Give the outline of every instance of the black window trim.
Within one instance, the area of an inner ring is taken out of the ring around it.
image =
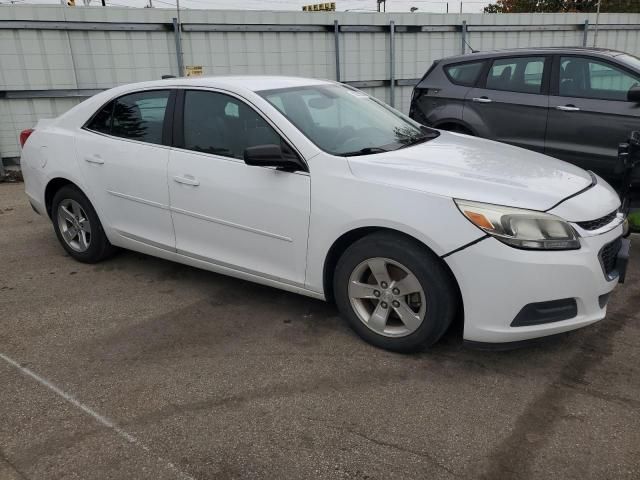
[[[209,156],[229,161],[236,161],[244,164],[244,160],[233,157],[217,154],[192,150],[188,149],[184,147],[184,117],[185,97],[186,91],[205,91],[213,93],[217,93],[231,97],[244,104],[262,118],[275,132],[281,139],[298,157],[305,168],[302,170],[289,173],[301,174],[299,173],[308,174],[309,170],[308,164],[305,158],[292,142],[268,117],[261,109],[248,99],[226,89],[215,87],[183,85],[176,88],[176,96],[173,114],[172,133],[173,140],[171,146],[176,149],[193,154]]]
[[[468,87],[473,87],[478,84],[479,79],[481,78],[484,73],[488,59],[486,58],[480,58],[482,59],[474,58],[476,59],[454,62],[443,65],[442,69],[445,75],[449,81],[453,84],[457,86]],[[448,70],[450,68],[462,65],[471,64],[475,63],[481,63],[480,69],[476,77],[473,82],[466,83],[457,81],[451,76]],[[430,72],[428,71],[425,77]]]
[[[553,56],[549,54],[523,54],[516,55],[509,55],[490,57],[485,69],[477,83],[476,88],[499,92],[507,92],[516,94],[531,95],[537,95],[548,96],[550,84]],[[543,74],[540,92],[536,93],[528,92],[522,92],[510,90],[488,88],[486,85],[489,73],[495,61],[500,60],[504,60],[520,58],[537,58],[535,57],[544,58],[543,70]]]
[[[627,100],[622,100],[606,98],[601,98],[581,96],[569,96],[561,95],[559,91],[560,77],[560,68],[561,58],[566,57],[574,57],[588,60],[592,60],[609,65],[625,72],[633,76],[640,78],[640,73],[620,63],[617,63],[606,58],[582,53],[560,53],[554,55],[552,74],[552,81],[550,87],[550,96],[553,96],[565,98],[575,98],[591,100],[632,103]]]
[[[161,86],[157,87],[130,91],[109,99],[102,104],[89,118],[82,126],[81,129],[91,133],[125,141],[133,142],[142,144],[168,148],[172,145],[172,126],[174,115],[176,96],[176,90],[174,86]],[[121,98],[134,94],[150,92],[153,91],[168,91],[169,93],[163,121],[163,127],[161,143],[159,144],[118,136],[112,134],[113,118],[113,110],[117,101]],[[112,104],[111,117],[109,129],[109,133],[99,132],[88,127],[97,115],[110,104]]]

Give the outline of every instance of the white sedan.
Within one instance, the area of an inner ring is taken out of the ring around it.
[[[35,211],[50,217],[61,245],[75,259],[89,263],[101,261],[121,247],[321,299],[333,300],[356,333],[372,344],[394,351],[411,351],[436,343],[456,317],[464,319],[464,338],[468,343],[509,345],[582,327],[604,318],[609,294],[624,277],[629,244],[624,237],[624,215],[617,213],[621,202],[613,189],[596,175],[543,155],[494,142],[426,128],[357,89],[329,81],[297,78],[254,76],[163,80],[122,86],[100,93],[53,120],[40,120],[35,129],[21,132],[22,164],[27,194]]]

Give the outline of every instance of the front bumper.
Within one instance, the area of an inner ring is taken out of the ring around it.
[[[604,246],[614,241],[622,235],[623,229],[621,225],[612,230],[597,236],[581,238],[582,249],[569,251],[544,251],[522,250],[512,248],[491,237],[444,258],[457,279],[461,291],[464,309],[464,340],[473,342],[494,343],[517,342],[560,333],[586,326],[604,318],[606,314],[606,304],[601,307],[600,302],[601,297],[610,293],[618,283],[618,276],[612,279],[606,276],[598,256]],[[573,318],[528,326],[510,326],[514,320],[525,306],[539,302],[547,302],[562,299],[576,299],[577,313]]]

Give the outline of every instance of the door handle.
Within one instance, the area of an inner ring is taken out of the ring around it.
[[[95,154],[84,158],[85,161],[89,163],[100,164],[104,164],[104,160],[97,154]]]
[[[580,108],[573,105],[567,105],[563,106],[558,106],[554,107],[558,110],[563,111],[573,112],[576,111],[580,111]]]
[[[200,182],[196,179],[189,175],[187,175],[183,177],[179,176],[174,176],[173,178],[175,182],[187,185],[194,186],[199,186]]]
[[[485,96],[481,97],[476,97],[472,98],[472,101],[478,103],[492,103],[493,101],[493,100]]]

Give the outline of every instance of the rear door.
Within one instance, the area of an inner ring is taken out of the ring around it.
[[[140,91],[122,96],[104,106],[77,135],[76,146],[80,169],[86,185],[88,195],[108,224],[123,237],[173,250],[175,241],[169,206],[167,171],[169,156],[168,120],[171,116],[172,104],[175,95],[170,89]]]
[[[542,152],[544,151],[545,132],[547,124],[548,102],[548,85],[551,67],[551,57],[538,55],[533,56],[501,57],[491,60],[479,84],[466,94],[463,118],[479,136]]]
[[[588,56],[558,55],[555,62],[550,102],[549,119],[546,140],[546,153],[598,173],[609,178],[613,176],[617,163],[617,145],[626,140],[630,132],[640,128],[640,105],[627,101],[627,92],[633,85],[640,85],[640,75],[604,59]]]

